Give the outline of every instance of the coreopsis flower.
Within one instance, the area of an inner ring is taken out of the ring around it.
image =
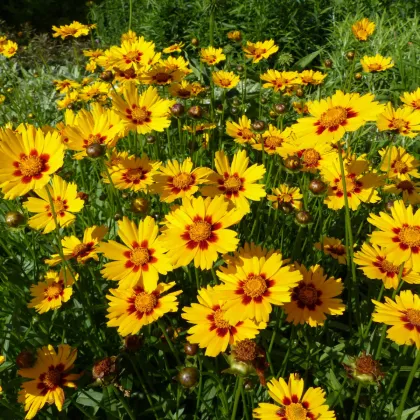
[[[271,155],[272,154],[278,153],[278,148],[288,139],[294,135],[291,130],[288,126],[285,130],[281,131],[273,125],[269,123],[269,128],[262,135],[257,142],[251,144],[252,147],[257,150],[262,150],[263,146],[265,152]]]
[[[405,180],[394,179],[391,184],[384,186],[383,189],[384,192],[393,194],[398,195],[402,195],[402,200],[406,203],[416,205],[420,203],[420,182],[416,182],[407,179]]]
[[[370,35],[372,35],[375,29],[375,23],[368,20],[370,19],[367,18],[363,18],[362,20],[358,21],[354,24],[352,26],[352,30],[353,34],[358,40],[362,41],[366,41]]]
[[[345,93],[338,90],[333,96],[319,101],[312,101],[307,103],[308,109],[310,116],[298,119],[297,123],[291,127],[299,139],[305,141],[320,142],[318,141],[332,142],[336,142],[340,140],[346,132],[352,132],[357,130],[368,121],[376,120],[378,114],[383,111],[383,105],[375,102],[372,94],[361,95],[357,93]]]
[[[176,57],[170,56],[165,59],[161,60],[159,63],[169,70],[172,71],[178,71],[182,72],[184,76],[185,76],[192,73],[192,71],[189,67],[189,62],[185,60],[182,56]]]
[[[175,82],[179,82],[185,77],[185,73],[179,70],[175,70],[167,67],[159,62],[149,70],[143,73],[138,79],[144,84],[150,84],[162,86],[171,84]]]
[[[390,131],[396,134],[413,138],[417,136],[420,129],[420,111],[407,107],[395,109],[393,108],[391,103],[389,101],[383,113],[379,114],[377,117],[377,126],[379,131]]]
[[[80,96],[78,91],[71,91],[61,100],[57,100],[57,106],[59,110],[66,109],[80,101]]]
[[[212,123],[197,123],[199,124],[195,124],[193,127],[186,125],[183,126],[183,130],[193,134],[202,133],[207,131],[212,130],[216,128],[216,124]]]
[[[31,217],[28,222],[29,226],[37,230],[43,229],[44,234],[48,233],[57,228],[57,225],[64,227],[68,226],[74,222],[76,217],[74,214],[80,212],[84,206],[84,201],[77,197],[77,185],[74,183],[68,183],[55,174],[52,180],[52,185],[48,185],[43,188],[35,191],[39,198],[31,197],[24,203],[25,209],[32,213],[38,213]],[[53,203],[54,213],[51,209],[51,204],[49,196],[50,194]]]
[[[324,237],[322,242],[315,243],[314,246],[317,250],[323,251],[325,255],[329,255],[333,258],[337,260],[341,264],[346,264],[346,247],[341,240],[333,237]]]
[[[209,46],[209,47],[201,49],[200,54],[201,61],[211,66],[213,66],[226,59],[225,53],[224,55],[223,53],[223,49],[221,48],[215,48],[211,46]]]
[[[16,53],[18,49],[18,45],[16,42],[9,40],[1,47],[1,53],[4,57],[9,58],[13,57]]]
[[[195,194],[198,190],[200,185],[208,183],[208,176],[213,172],[211,169],[203,167],[198,167],[193,170],[193,164],[190,158],[186,158],[181,164],[176,160],[168,161],[166,165],[160,167],[160,171],[154,178],[155,182],[152,188],[152,193],[158,193],[162,202],[170,203],[179,198],[189,197]]]
[[[181,52],[183,47],[184,47],[185,43],[183,42],[179,42],[181,43],[176,43],[171,45],[168,47],[164,49],[163,48],[163,53],[167,53],[169,54],[175,52]]]
[[[288,87],[301,84],[301,80],[298,72],[294,71],[280,71],[269,69],[268,71],[260,76],[261,80],[267,82],[263,84],[263,88],[272,89],[275,91],[273,92],[284,91]]]
[[[215,85],[220,87],[224,89],[229,89],[233,88],[238,84],[240,80],[239,76],[235,75],[233,72],[229,72],[221,70],[220,71],[214,72],[212,74],[212,79]]]
[[[72,286],[75,280],[78,280],[78,274],[74,277],[70,270],[66,269],[61,269],[60,273],[53,271],[49,271],[45,274],[44,279],[36,284],[31,286],[30,291],[32,296],[32,300],[28,305],[29,308],[35,308],[38,313],[43,313],[60,308],[63,304],[69,300],[73,292]]]
[[[19,402],[24,403],[26,414],[25,419],[33,419],[46,403],[50,405],[55,404],[58,410],[61,411],[65,400],[65,395],[63,387],[69,387],[76,388],[75,380],[79,379],[81,375],[69,373],[73,368],[74,362],[77,356],[77,349],[72,348],[66,344],[59,344],[57,353],[52,345],[45,346],[37,350],[37,357],[33,367],[20,369],[18,373],[21,377],[32,379],[29,381],[23,382],[21,386],[22,388],[19,394]]]
[[[123,86],[127,84],[133,84],[137,85],[139,83],[140,71],[137,72],[134,68],[130,68],[126,70],[121,70],[116,67],[113,68],[113,69],[115,73],[115,80],[122,84]]]
[[[399,345],[415,345],[420,351],[420,299],[418,295],[409,290],[403,291],[393,300],[385,296],[385,303],[381,303],[375,300],[371,300],[375,305],[375,311],[372,315],[373,321],[382,323],[393,326],[387,330],[387,337]]]
[[[191,83],[186,80],[183,80],[179,83],[174,83],[169,87],[168,91],[171,96],[183,99],[189,99],[187,98],[198,96],[202,92],[203,92],[207,89],[198,82]]]
[[[19,196],[22,196],[32,190],[43,188],[49,181],[51,175],[55,172],[63,165],[64,155],[64,146],[57,132],[44,134],[42,130],[30,125],[21,128],[20,133],[7,129],[3,130],[2,137],[0,144],[0,185],[5,199],[13,199]]]
[[[343,285],[340,279],[336,279],[333,277],[328,278],[321,266],[317,265],[312,266],[308,269],[303,265],[295,264],[296,269],[300,271],[303,276],[303,280],[301,280],[297,286],[292,289],[291,302],[285,303],[283,308],[287,315],[287,321],[296,325],[306,323],[313,327],[319,325],[323,325],[325,320],[327,319],[326,314],[333,315],[339,315],[343,314],[345,307],[341,299],[336,297],[343,291]]]
[[[85,229],[82,241],[75,236],[67,236],[62,239],[61,242],[63,250],[63,256],[66,261],[73,260],[80,264],[84,264],[91,259],[98,261],[98,245],[108,231],[107,226],[93,226]],[[46,259],[45,263],[53,267],[63,261],[59,254],[53,254],[50,259]]]
[[[236,42],[237,42],[241,41],[242,37],[242,35],[240,31],[238,30],[232,30],[234,31],[229,31],[227,35],[228,39],[232,40]]]
[[[239,241],[237,233],[227,228],[234,224],[239,223],[244,213],[235,209],[228,210],[229,203],[221,195],[213,199],[200,197],[183,198],[181,206],[177,208],[166,216],[166,228],[163,232],[162,239],[162,245],[169,250],[167,255],[171,260],[175,268],[188,265],[193,259],[195,267],[203,269],[210,269],[218,257],[218,253],[226,253],[235,250]]]
[[[137,225],[126,217],[118,222],[118,235],[124,244],[111,240],[100,244],[98,251],[103,253],[105,257],[115,261],[105,264],[101,272],[104,277],[109,280],[119,281],[119,288],[122,289],[132,288],[139,285],[148,292],[152,292],[157,286],[159,273],[165,275],[173,269],[169,259],[165,254],[166,250],[163,246],[158,236],[159,230],[157,225],[152,217],[148,216]]]
[[[394,63],[392,61],[392,57],[384,57],[379,54],[374,55],[376,56],[364,56],[360,61],[364,72],[373,73],[384,71],[390,68],[394,67]]]
[[[138,38],[136,32],[130,29],[127,33],[122,34],[120,40],[122,44],[124,41],[135,42]]]
[[[246,45],[242,48],[245,54],[245,58],[251,58],[253,63],[258,63],[263,59],[267,59],[271,55],[277,52],[279,48],[275,44],[274,40],[270,39],[271,40],[261,42],[259,41],[255,43],[248,41]]]
[[[386,376],[381,370],[381,364],[370,355],[367,355],[365,351],[358,357],[347,357],[343,365],[349,377],[360,382],[368,385],[371,384],[379,384],[377,383]]]
[[[64,40],[69,37],[79,38],[77,37],[88,35],[90,30],[89,26],[80,23],[74,20],[70,25],[63,25],[59,27],[55,26],[51,26],[54,32],[53,35],[54,38],[59,37]]]
[[[286,265],[280,253],[275,252],[270,257],[244,257],[238,256],[234,264],[230,264],[226,267],[221,267],[217,274],[219,278],[224,284],[216,287],[213,292],[219,294],[219,298],[226,301],[224,306],[225,312],[224,316],[231,324],[251,318],[257,322],[268,322],[273,305],[281,305],[291,300],[291,288],[295,287],[302,278],[300,272]]]
[[[327,76],[327,74],[323,74],[322,72],[311,70],[304,70],[303,72],[299,73],[300,83],[301,84],[305,86],[308,85],[320,85],[324,80]]]
[[[380,246],[373,244],[364,243],[360,251],[356,252],[354,256],[354,261],[368,278],[382,280],[386,289],[391,289],[389,288],[397,289],[399,284],[398,278],[400,267],[390,262],[387,257],[387,253]],[[404,266],[401,277],[406,283],[415,284],[420,284],[420,274],[412,271],[408,262]]]
[[[226,121],[226,132],[229,136],[234,138],[234,141],[240,144],[250,143],[251,144],[255,143],[257,136],[251,129],[251,120],[247,118],[244,114],[237,123],[230,121]]]
[[[89,60],[89,62],[85,65],[85,69],[87,72],[94,73],[97,67],[97,62],[96,64],[95,60]]]
[[[80,83],[77,82],[73,80],[67,79],[63,79],[65,80],[54,80],[53,83],[55,87],[55,89],[61,93],[67,93],[75,89],[81,88],[80,87]]]
[[[86,49],[88,50],[83,50],[83,55],[90,58],[91,59],[96,59],[100,57],[104,54],[104,50],[100,49],[96,49],[94,50]]]
[[[197,298],[199,303],[192,303],[190,307],[184,307],[183,310],[182,318],[195,325],[188,330],[188,341],[193,344],[198,344],[200,348],[206,348],[205,356],[215,357],[220,353],[225,351],[228,345],[234,344],[245,339],[252,339],[256,337],[261,329],[266,328],[266,323],[262,322],[258,324],[248,319],[238,322],[232,323],[226,318],[225,301],[219,299],[215,293],[213,288],[209,286],[208,287],[199,289]]]
[[[401,101],[405,104],[404,106],[408,107],[414,110],[420,110],[420,88],[417,88],[415,91],[411,92],[404,92],[402,96],[400,97]]]
[[[219,195],[221,195],[237,208],[245,213],[250,212],[250,207],[249,200],[254,201],[258,201],[266,195],[264,185],[256,183],[263,178],[266,171],[264,166],[256,164],[249,167],[249,159],[245,150],[241,150],[234,155],[231,166],[228,158],[223,151],[217,151],[215,157],[215,164],[217,172],[209,176],[209,181],[213,185],[205,186],[201,189],[201,193],[205,196],[213,197]]]
[[[150,324],[170,312],[176,312],[178,308],[177,296],[183,292],[180,290],[165,294],[169,290],[175,286],[175,281],[167,284],[159,283],[152,291],[148,292],[140,285],[127,289],[110,289],[111,294],[106,296],[109,301],[108,312],[107,318],[109,319],[107,327],[118,327],[118,333],[124,337],[133,334],[137,334],[143,326]]]
[[[348,204],[352,210],[356,210],[362,202],[367,203],[376,203],[381,199],[375,188],[381,186],[383,182],[382,178],[373,172],[368,172],[369,166],[368,162],[360,159],[351,161],[345,165],[345,180]],[[343,208],[345,204],[344,197],[344,191],[339,161],[337,159],[330,161],[330,165],[322,168],[322,176],[329,184],[326,197],[324,202],[330,209],[337,210]]]
[[[97,81],[92,84],[83,87],[79,92],[79,99],[87,102],[89,101],[102,103],[106,102],[109,96],[110,88],[109,84],[101,81]]]
[[[131,156],[121,161],[118,165],[111,168],[111,178],[114,186],[118,189],[129,189],[133,191],[143,191],[148,189],[153,184],[155,176],[161,164],[161,162],[150,161],[148,157],[145,154],[142,158]],[[109,180],[105,175],[104,182],[109,183]]]
[[[408,180],[412,177],[419,178],[420,174],[417,169],[420,165],[420,161],[410,154],[403,147],[391,145],[389,148],[378,150],[381,157],[381,163],[380,170],[386,172],[388,178],[398,178],[402,180]]]
[[[299,187],[291,187],[285,184],[282,184],[278,187],[272,189],[272,195],[267,195],[267,199],[272,202],[273,202],[272,206],[276,209],[284,205],[292,208],[296,210],[301,210],[302,206],[302,201],[303,196],[300,191]]]
[[[301,115],[304,114],[309,114],[309,110],[307,104],[308,103],[296,102],[296,101],[292,103],[293,108],[297,113]]]
[[[130,84],[123,87],[123,97],[114,93],[112,96],[114,109],[121,118],[127,129],[135,131],[140,134],[146,134],[155,131],[162,131],[170,125],[169,109],[176,101],[164,99],[160,97],[155,87],[150,87],[140,95],[139,94],[134,84]]]
[[[304,387],[304,380],[299,378],[299,374],[291,373],[287,384],[283,378],[273,379],[268,383],[269,395],[278,405],[267,403],[259,403],[259,406],[254,410],[253,414],[255,419],[270,420],[274,419],[285,420],[299,420],[314,419],[319,420],[336,419],[334,411],[329,410],[329,406],[325,404],[325,392],[319,387],[315,388],[311,387],[303,395]]]
[[[379,216],[371,213],[367,221],[380,230],[374,231],[371,236],[371,243],[380,246],[386,254],[388,260],[395,265],[399,266],[404,263],[415,272],[420,272],[420,212],[419,208],[414,214],[412,205],[405,206],[404,202],[400,200],[395,202],[391,210],[391,215],[384,212],[380,212]]]

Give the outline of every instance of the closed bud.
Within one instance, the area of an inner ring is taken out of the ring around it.
[[[362,73],[356,73],[354,77],[355,77],[356,80],[361,80],[363,76]]]
[[[232,104],[235,106],[239,106],[241,103],[241,101],[237,98],[236,97],[232,100]]]
[[[197,368],[193,367],[185,367],[179,371],[176,378],[179,383],[184,387],[187,388],[191,388],[197,384],[199,376],[199,372]]]
[[[253,390],[255,386],[254,382],[250,379],[246,379],[244,382],[244,387],[245,391],[249,392]]]
[[[192,356],[194,356],[198,351],[198,345],[196,344],[188,343],[188,342],[184,344],[184,351],[187,355]]]
[[[120,213],[116,213],[114,216],[114,220],[117,221],[121,220],[122,219],[122,215]]]
[[[262,103],[260,104],[266,104],[268,102],[267,98],[262,97],[260,102]]]
[[[191,106],[188,111],[188,115],[193,118],[198,119],[202,117],[203,113],[203,109],[199,106]]]
[[[146,138],[146,142],[149,144],[154,144],[156,141],[156,136],[152,135],[147,135]]]
[[[244,71],[244,67],[242,65],[238,65],[236,68],[237,72],[242,73]]]
[[[94,364],[92,371],[92,376],[98,384],[110,384],[116,379],[117,375],[116,356],[107,357]]]
[[[299,169],[301,165],[301,162],[298,156],[289,156],[285,159],[284,160],[284,166],[288,169],[294,171],[300,170]]]
[[[303,89],[299,88],[295,91],[297,92],[295,93],[297,97],[302,97],[304,96],[304,92]]]
[[[139,198],[134,198],[131,203],[131,211],[133,211],[135,213],[146,213],[148,209],[149,205],[149,204],[148,200],[144,198],[138,197]]]
[[[287,202],[284,202],[279,205],[280,210],[284,213],[287,214],[288,214],[292,213],[294,209],[293,208],[292,204]]]
[[[5,214],[5,221],[8,227],[15,228],[25,223],[25,219],[24,215],[19,212],[14,211],[10,211]]]
[[[332,68],[333,64],[332,60],[330,59],[326,59],[324,62],[325,67],[330,68]]]
[[[138,351],[141,347],[143,342],[142,337],[138,335],[129,335],[124,338],[124,347],[126,351],[131,352],[133,353]]]
[[[286,106],[284,104],[280,103],[276,104],[275,103],[274,108],[275,112],[279,114],[283,114],[285,112],[286,108]]]
[[[30,368],[34,365],[35,362],[35,358],[34,353],[28,350],[24,350],[20,352],[16,358],[16,363],[19,368],[23,369]]]
[[[265,122],[260,120],[259,120],[252,122],[252,127],[254,131],[260,132],[264,131],[265,127]]]
[[[394,201],[390,200],[392,201],[388,201],[385,205],[385,207],[386,211],[391,212],[391,210],[394,206]]]
[[[234,106],[230,108],[230,112],[233,116],[234,115],[238,114],[239,110],[239,108]]]
[[[171,108],[171,112],[175,117],[179,117],[183,115],[185,113],[185,109],[184,105],[180,103],[175,103]]]
[[[314,195],[320,194],[324,192],[326,188],[326,185],[322,180],[318,179],[312,179],[309,184],[309,189]]]
[[[357,357],[346,357],[345,362],[343,365],[349,377],[366,385],[378,383],[381,379],[385,376],[381,369],[381,366],[379,362],[373,359],[372,355],[367,355],[364,350],[361,355]]]
[[[191,41],[191,43],[192,45],[197,47],[199,44],[199,40],[197,38],[193,38]]]
[[[346,55],[347,59],[352,60],[355,58],[355,52],[353,51],[348,51]]]
[[[112,71],[108,70],[103,72],[100,75],[100,79],[104,81],[105,82],[111,83],[114,79],[114,73]]]
[[[95,159],[100,157],[104,155],[105,151],[105,149],[101,144],[97,143],[92,143],[86,147],[86,153],[88,157]]]
[[[297,223],[304,226],[307,225],[312,222],[312,218],[311,214],[307,211],[300,211],[296,213],[295,218]]]

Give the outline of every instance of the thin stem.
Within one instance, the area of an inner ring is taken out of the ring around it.
[[[167,333],[164,325],[161,320],[158,320],[158,324],[167,342],[169,347],[172,352],[173,353],[178,365],[183,365],[174,347],[172,342]]]
[[[361,382],[360,382],[357,389],[356,394],[354,401],[353,409],[351,415],[350,420],[354,420],[356,415],[357,409],[362,387],[363,386]]]
[[[240,396],[241,394],[241,389],[243,386],[243,379],[242,377],[238,377],[237,385],[236,390],[235,396],[233,409],[232,411],[231,420],[235,420]]]
[[[114,394],[115,394],[130,418],[131,420],[135,420],[136,418],[135,416],[124,397],[119,393],[121,392],[117,390],[115,386],[113,388]]]
[[[131,30],[132,22],[132,0],[129,0],[129,28],[127,29]]]

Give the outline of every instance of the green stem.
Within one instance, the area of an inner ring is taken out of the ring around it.
[[[243,386],[243,379],[242,377],[238,377],[238,379],[236,391],[235,395],[234,404],[231,417],[231,420],[235,420],[240,396],[241,396],[241,389]]]
[[[197,398],[196,407],[194,415],[194,420],[198,419],[199,418],[198,415],[200,407],[200,403],[202,391],[202,364],[201,355],[198,355],[199,369],[199,384]]]
[[[359,383],[354,401],[353,409],[351,415],[350,420],[354,420],[356,415],[357,409],[362,387],[363,386],[362,383]]]
[[[213,46],[214,44],[214,32],[215,14],[215,8],[212,4],[210,11],[209,24],[209,40],[210,46]]]
[[[113,389],[114,393],[115,394],[130,418],[132,420],[136,420],[136,418],[135,416],[124,397],[121,395],[119,389],[118,391],[114,385]]]
[[[245,415],[246,419],[246,420],[250,420],[250,419],[247,407],[245,392],[243,385],[240,389],[241,391],[241,396],[243,403],[243,411]]]
[[[132,24],[132,0],[129,0],[129,25],[128,29],[131,30]]]
[[[173,353],[178,365],[183,365],[174,347],[172,342],[167,333],[164,325],[162,321],[163,320],[158,320],[158,324],[167,342],[169,347],[172,352]]]

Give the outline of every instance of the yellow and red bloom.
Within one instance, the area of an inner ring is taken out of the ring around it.
[[[81,24],[80,22],[74,21],[69,25],[63,25],[59,27],[53,26],[52,28],[54,32],[52,37],[61,37],[63,40],[69,37],[77,38],[81,36],[89,35],[90,27],[87,25]]]
[[[183,42],[179,42],[181,43],[176,43],[171,45],[168,47],[164,49],[163,48],[163,53],[169,53],[169,54],[173,52],[181,52],[183,47],[184,47],[185,43]]]
[[[300,271],[303,276],[303,280],[301,280],[297,286],[292,289],[291,302],[284,304],[284,310],[287,315],[287,321],[296,325],[306,323],[313,327],[324,324],[325,320],[327,319],[326,314],[333,315],[339,315],[343,314],[345,307],[341,299],[336,297],[342,293],[343,285],[340,279],[336,279],[333,277],[328,278],[324,272],[322,267],[318,265],[311,266],[309,270],[303,265],[295,264],[296,269]]]
[[[53,83],[55,87],[55,89],[61,93],[67,93],[75,89],[76,89],[80,88],[80,84],[77,82],[73,80],[67,79],[63,79],[65,80],[54,80]]]
[[[253,411],[254,418],[265,420],[304,420],[308,419],[317,420],[332,420],[336,419],[334,411],[329,411],[329,406],[325,404],[326,400],[324,391],[319,387],[316,388],[310,387],[303,396],[304,386],[304,380],[300,379],[298,374],[291,374],[287,384],[283,378],[279,378],[279,380],[273,379],[268,383],[269,395],[278,405],[267,403],[260,403],[258,407]]]
[[[409,204],[416,205],[420,203],[420,182],[414,182],[408,179],[404,180],[400,180],[394,178],[393,183],[383,187],[383,191],[389,193],[397,195],[402,195],[402,200]]]
[[[375,29],[375,23],[371,21],[367,18],[363,18],[362,20],[358,21],[354,24],[352,26],[352,30],[353,34],[358,40],[362,41],[366,41],[370,35],[372,35]]]
[[[59,134],[56,132],[45,134],[41,129],[37,129],[33,126],[22,127],[19,133],[8,129],[3,130],[2,137],[0,144],[0,185],[5,199],[12,199],[24,195],[32,190],[43,188],[48,183],[50,176],[62,166],[64,158],[64,146],[61,141]]]
[[[240,80],[239,76],[235,75],[233,72],[229,72],[221,70],[222,71],[213,72],[212,75],[212,79],[215,85],[220,87],[224,89],[229,89],[233,88],[238,84]]]
[[[333,258],[337,260],[341,264],[346,264],[346,247],[341,240],[333,237],[324,237],[322,244],[319,242],[314,244],[314,247],[319,250],[324,252],[324,254],[329,255]]]
[[[131,334],[132,335],[137,334],[143,326],[150,324],[170,312],[176,312],[178,308],[177,296],[183,291],[176,291],[166,294],[164,293],[175,286],[175,281],[167,284],[159,283],[152,291],[147,292],[142,286],[138,285],[133,288],[123,289],[110,289],[111,294],[106,296],[109,301],[108,312],[107,318],[109,319],[107,327],[118,327],[118,333],[124,337]]]
[[[393,326],[387,330],[387,337],[399,345],[415,345],[418,350],[420,350],[420,297],[409,290],[403,291],[393,300],[385,296],[385,303],[381,303],[372,299],[372,301],[375,305],[375,311],[372,316],[373,321],[382,323]]]
[[[271,55],[277,52],[279,48],[275,44],[274,40],[271,39],[267,41],[253,43],[247,40],[247,44],[243,48],[246,58],[251,58],[253,63],[258,63],[263,59],[267,59]]]
[[[0,55],[1,53],[4,57],[9,58],[13,57],[16,53],[18,49],[18,45],[17,43],[10,40],[6,40],[8,41],[3,45],[0,48],[1,50]]]
[[[391,103],[388,103],[383,113],[379,114],[377,117],[377,126],[379,131],[389,131],[412,138],[416,137],[420,129],[420,111],[407,107],[395,109],[393,108]]]
[[[257,136],[251,129],[251,121],[244,114],[237,123],[230,121],[226,121],[226,132],[229,136],[233,137],[235,142],[242,144],[248,143],[253,144],[257,138]]]
[[[414,110],[420,110],[420,88],[417,88],[416,91],[410,92],[404,92],[402,96],[400,98],[401,100],[404,104],[404,106],[408,107]]]
[[[373,73],[384,71],[390,68],[395,67],[391,57],[384,57],[379,54],[375,56],[364,56],[360,61],[364,72]]]
[[[237,42],[241,41],[242,37],[242,35],[240,31],[238,30],[232,30],[234,31],[229,31],[227,35],[228,39],[232,40],[236,42]]]
[[[417,169],[420,165],[420,162],[414,156],[410,154],[402,147],[393,145],[386,149],[381,149],[379,153],[381,157],[381,163],[380,170],[386,172],[388,178],[394,178],[396,177],[402,180],[410,179],[410,177],[420,178],[420,174]]]
[[[209,46],[209,47],[201,49],[200,54],[201,61],[211,66],[213,66],[226,59],[225,53],[224,55],[223,52],[222,48],[215,48],[211,46]]]
[[[214,292],[214,289],[209,286],[199,290],[197,298],[199,303],[192,303],[190,307],[184,307],[183,310],[182,318],[195,325],[188,330],[188,341],[194,344],[198,344],[200,348],[206,348],[205,356],[216,357],[219,353],[224,352],[229,344],[234,344],[245,339],[254,339],[261,329],[265,329],[266,325],[265,321],[258,324],[248,319],[233,323],[229,322],[225,315],[225,301],[221,301]]]
[[[152,217],[148,216],[137,225],[126,217],[118,222],[118,235],[123,242],[123,244],[111,240],[100,244],[98,251],[103,253],[106,258],[116,260],[105,264],[101,272],[104,277],[109,280],[119,281],[119,288],[122,289],[132,288],[138,285],[148,292],[153,291],[157,286],[159,274],[165,274],[173,269],[169,259],[165,254],[166,250],[163,246],[158,236],[159,230],[157,225]]]
[[[256,142],[251,144],[254,149],[261,151],[264,146],[264,151],[269,154],[279,153],[279,149],[286,140],[294,136],[291,130],[288,126],[285,130],[281,131],[277,128],[271,124],[269,124],[269,127]]]
[[[301,84],[301,80],[298,72],[294,71],[280,71],[269,69],[268,71],[260,76],[261,80],[267,82],[263,84],[263,88],[272,89],[276,92],[280,91],[284,91],[286,88]]]
[[[178,69],[172,69],[159,62],[149,70],[143,73],[138,79],[144,84],[150,84],[162,86],[171,84],[175,82],[179,82],[185,77],[185,73]]]
[[[201,189],[202,195],[213,197],[219,195],[223,195],[232,204],[237,208],[245,213],[250,212],[250,205],[248,200],[254,201],[258,201],[266,195],[264,185],[256,183],[263,178],[266,171],[264,166],[256,164],[249,167],[249,159],[245,150],[236,153],[233,158],[231,166],[228,158],[223,151],[216,152],[215,164],[217,172],[209,176],[209,181],[214,185],[205,186]]]
[[[272,202],[273,208],[277,209],[283,205],[289,206],[299,211],[302,207],[302,201],[303,196],[300,191],[299,187],[292,187],[286,184],[282,184],[277,188],[272,188],[272,195],[267,195],[267,199]]]
[[[318,85],[322,83],[327,76],[327,74],[323,74],[322,72],[311,70],[304,70],[303,72],[299,73],[299,76],[301,84],[305,86],[308,85]]]
[[[88,101],[102,103],[106,102],[109,96],[110,88],[109,84],[104,82],[97,81],[85,86],[79,91],[79,99],[88,102]]]
[[[39,410],[43,408],[46,403],[50,405],[55,404],[59,412],[62,410],[65,399],[63,387],[67,387],[76,388],[75,380],[79,379],[82,374],[71,374],[77,354],[77,350],[72,348],[66,344],[59,344],[57,353],[51,345],[45,346],[37,350],[37,357],[34,366],[29,368],[20,369],[18,373],[21,377],[32,379],[22,383],[22,389],[19,394],[19,402],[23,402],[27,413],[25,419],[31,419],[35,417]]]

